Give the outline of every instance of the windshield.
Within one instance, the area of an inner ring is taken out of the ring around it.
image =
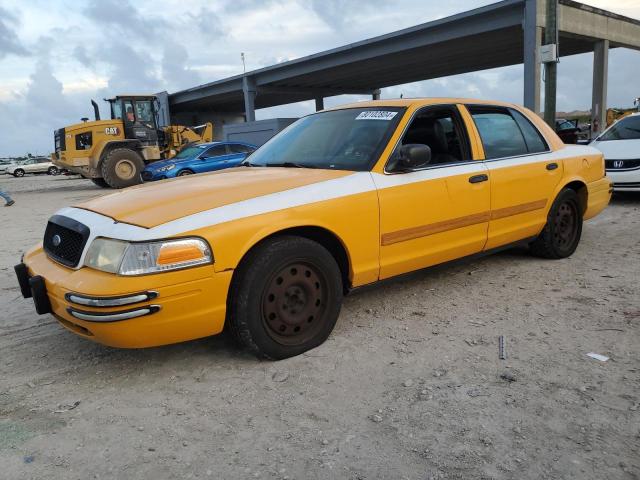
[[[622,119],[614,124],[600,136],[597,140],[601,141],[620,140],[640,139],[640,115],[634,115]]]
[[[374,108],[355,108],[316,113],[300,119],[270,140],[248,158],[248,163],[253,166],[285,166],[362,171],[369,170],[381,152],[402,116],[403,108],[378,107]]]
[[[195,157],[204,151],[204,147],[200,146],[196,146],[192,147],[189,147],[179,152],[174,158],[175,159],[182,159]]]
[[[568,121],[563,121],[558,124],[557,130],[564,130],[575,129],[576,127],[577,126]]]

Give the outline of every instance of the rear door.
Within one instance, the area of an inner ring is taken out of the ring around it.
[[[491,249],[537,235],[546,222],[546,215],[556,188],[563,175],[563,165],[561,160],[555,159],[544,137],[533,124],[523,114],[512,108],[489,106],[467,105],[482,143],[485,161],[491,181],[491,213],[486,250]]]
[[[413,171],[400,173],[388,172],[373,175],[379,196],[381,241],[380,252],[380,278],[385,278],[476,253],[482,250],[486,241],[490,209],[490,189],[487,170],[482,161],[475,160],[464,119],[456,105],[441,105],[420,109],[413,117],[397,146],[392,157],[403,144],[424,144],[430,147],[432,154],[432,162],[422,168]]]
[[[228,151],[230,156],[226,166],[235,166],[241,163],[248,155],[255,150],[243,144],[237,144],[233,143],[227,145]]]

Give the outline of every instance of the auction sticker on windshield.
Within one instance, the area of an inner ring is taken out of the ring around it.
[[[395,117],[398,112],[390,111],[362,111],[356,118],[356,120],[387,120],[385,121],[391,120]]]

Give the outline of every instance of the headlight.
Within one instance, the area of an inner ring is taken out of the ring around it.
[[[157,172],[165,172],[170,170],[174,168],[175,166],[175,164],[171,164],[169,165],[168,165],[158,168]]]
[[[141,275],[190,267],[205,264],[212,263],[213,258],[211,250],[207,242],[199,238],[189,238],[141,243],[130,243],[112,239],[98,238],[92,242],[85,259],[85,266],[106,272],[124,275]]]

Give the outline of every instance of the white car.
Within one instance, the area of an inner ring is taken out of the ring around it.
[[[612,125],[594,140],[590,145],[600,150],[604,155],[606,172],[613,182],[614,191],[640,191],[640,111],[621,119]]]
[[[4,173],[13,175],[15,177],[22,177],[28,173],[46,173],[50,175],[56,175],[59,173],[59,169],[47,158],[43,157],[35,157],[37,158],[32,158],[19,162],[12,163],[6,166],[6,169]]]

